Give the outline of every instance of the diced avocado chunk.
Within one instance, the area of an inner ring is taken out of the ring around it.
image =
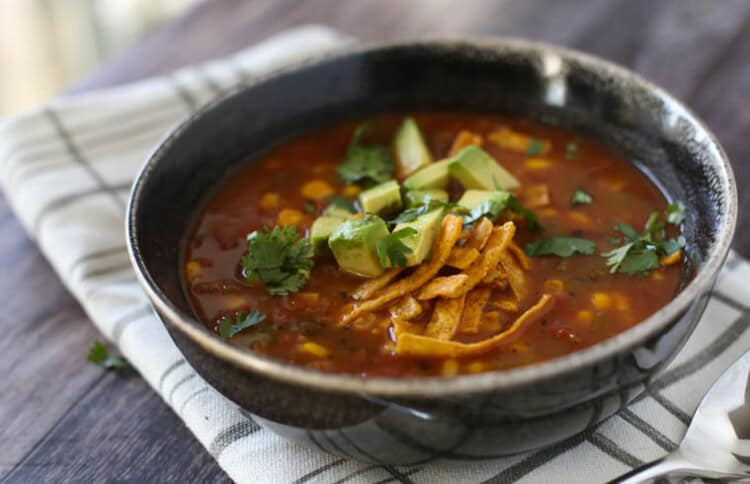
[[[504,168],[490,155],[479,147],[473,145],[465,148],[452,158],[449,169],[450,175],[457,179],[465,189],[495,190],[500,189],[513,189],[520,185],[517,179]]]
[[[422,167],[431,164],[433,160],[422,135],[416,123],[413,118],[407,117],[403,122],[396,133],[394,140],[394,151],[396,155],[396,169],[398,177],[405,177]]]
[[[359,195],[359,204],[363,212],[367,213],[384,214],[388,214],[397,212],[402,208],[402,204],[399,183],[394,180],[390,180],[363,191]]]
[[[445,211],[442,207],[432,210],[418,217],[414,221],[401,223],[394,228],[394,232],[409,227],[414,228],[417,233],[401,239],[401,242],[412,250],[412,253],[406,256],[407,266],[412,266],[420,264],[428,255],[440,230],[441,224]]]
[[[335,205],[330,205],[325,208],[322,215],[344,219],[349,218],[353,213],[346,209],[342,207]]]
[[[405,200],[406,208],[412,208],[426,204],[430,200],[436,200],[447,201],[450,199],[447,191],[440,189],[428,189],[426,190],[416,190],[410,191],[405,194]]]
[[[448,159],[432,163],[422,168],[404,180],[403,185],[408,190],[444,189],[447,187],[449,179],[449,166],[453,159]]]
[[[346,271],[360,276],[373,277],[380,275],[384,270],[380,264],[377,252],[377,242],[390,234],[386,224],[380,217],[371,215],[361,219],[352,219],[344,221],[335,227],[329,237],[328,244],[339,266]]]
[[[508,201],[511,195],[509,192],[502,190],[466,190],[462,196],[458,201],[457,204],[470,210],[488,201],[494,201],[504,206]]]
[[[328,239],[334,228],[343,222],[346,219],[337,217],[329,216],[324,215],[316,219],[313,223],[310,230],[310,241],[314,248],[316,254],[321,255],[330,254],[330,251],[328,247]]]

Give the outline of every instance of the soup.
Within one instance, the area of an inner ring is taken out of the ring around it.
[[[247,349],[300,366],[329,372],[388,377],[443,376],[501,370],[551,359],[594,345],[639,323],[672,299],[685,266],[682,204],[669,202],[645,175],[599,145],[558,128],[495,115],[439,112],[381,116],[371,122],[339,124],[293,139],[232,174],[208,200],[189,235],[184,264],[185,289],[198,316],[210,330]]]

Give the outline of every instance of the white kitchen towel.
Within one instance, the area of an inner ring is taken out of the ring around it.
[[[280,34],[240,53],[209,63],[182,69],[172,74],[124,86],[55,99],[38,109],[0,122],[0,182],[17,215],[68,288],[80,302],[93,322],[120,350],[182,420],[231,478],[240,483],[335,482],[579,482],[602,482],[671,451],[680,440],[701,397],[719,373],[750,346],[750,287],[750,264],[732,254],[722,273],[706,312],[692,338],[673,363],[650,384],[644,396],[610,420],[555,446],[506,458],[441,460],[424,465],[397,467],[364,464],[336,457],[295,444],[264,430],[204,382],[185,361],[153,313],[135,278],[125,250],[124,209],[132,180],[148,154],[170,129],[200,106],[241,82],[295,59],[309,57],[352,41],[324,27],[306,26]]]

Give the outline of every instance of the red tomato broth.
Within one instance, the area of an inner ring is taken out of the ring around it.
[[[553,127],[495,115],[459,113],[421,113],[414,116],[436,160],[446,155],[457,132],[464,129],[486,136],[482,147],[519,179],[522,188],[543,183],[549,187],[551,206],[535,210],[545,230],[542,236],[576,236],[593,240],[598,245],[595,255],[564,258],[552,256],[530,257],[531,270],[525,273],[532,291],[522,303],[522,312],[545,292],[545,280],[562,280],[562,290],[555,293],[555,307],[542,320],[526,327],[515,340],[479,357],[450,362],[397,356],[386,324],[364,329],[336,325],[336,314],[363,279],[342,272],[333,259],[316,257],[309,283],[298,294],[270,297],[262,285],[249,285],[241,275],[239,260],[247,250],[245,238],[248,233],[275,224],[279,210],[293,208],[304,214],[299,231],[306,231],[327,202],[315,202],[314,215],[306,212],[307,199],[300,194],[301,186],[313,179],[325,180],[340,194],[344,187],[334,168],[342,160],[355,126],[354,122],[321,129],[288,142],[233,174],[205,205],[190,236],[186,260],[200,263],[200,269],[186,285],[197,316],[213,331],[222,316],[255,308],[268,316],[266,321],[232,338],[234,343],[294,364],[331,372],[390,377],[425,376],[495,370],[540,362],[591,346],[639,323],[672,299],[678,288],[682,264],[664,267],[645,277],[610,273],[601,254],[616,247],[608,242],[617,223],[628,223],[639,231],[652,211],[663,211],[668,201],[645,175],[598,144]],[[550,143],[552,149],[542,157],[553,162],[545,170],[529,170],[524,161],[534,156],[503,149],[488,140],[486,135],[504,126]],[[388,144],[403,115],[382,115],[367,140]],[[521,222],[515,240],[520,247],[541,237]],[[325,358],[300,351],[299,345],[311,340],[328,350]],[[569,198],[579,188],[593,196],[593,204],[573,206]],[[276,209],[261,208],[260,198],[268,192],[280,194]],[[455,340],[470,343],[493,335],[482,331],[477,335],[457,335]],[[566,158],[566,144],[576,143],[578,153],[571,159]],[[271,334],[270,343],[254,344],[258,332]],[[507,326],[519,314],[502,319]],[[316,302],[309,299],[310,292],[319,293]],[[601,299],[598,309],[592,300]],[[430,317],[426,309],[422,322]]]

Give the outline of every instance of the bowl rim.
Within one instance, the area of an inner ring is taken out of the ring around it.
[[[285,383],[330,392],[408,398],[423,398],[504,390],[553,378],[619,354],[647,339],[683,313],[704,294],[710,291],[730,248],[737,217],[737,189],[731,164],[715,136],[694,113],[662,88],[624,67],[589,54],[542,42],[503,37],[462,37],[429,38],[350,44],[301,61],[293,62],[239,85],[196,111],[165,136],[148,157],[135,179],[130,195],[125,218],[128,254],[139,282],[155,308],[173,326],[212,355],[239,368]],[[441,48],[474,48],[513,52],[525,55],[557,55],[567,63],[574,61],[582,67],[602,71],[607,75],[628,81],[652,93],[694,126],[703,140],[702,149],[717,162],[717,170],[729,192],[725,193],[726,210],[721,216],[715,240],[695,277],[667,304],[647,318],[625,331],[587,348],[535,364],[505,370],[469,375],[398,378],[372,377],[330,373],[306,368],[261,355],[229,343],[211,332],[191,314],[181,311],[163,293],[146,266],[139,247],[136,219],[142,192],[151,172],[164,154],[193,122],[221,104],[240,94],[274,78],[323,63],[383,50],[414,47]]]

